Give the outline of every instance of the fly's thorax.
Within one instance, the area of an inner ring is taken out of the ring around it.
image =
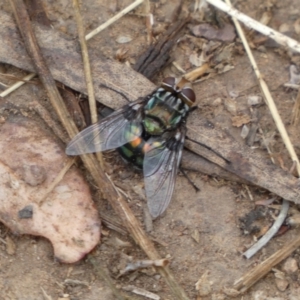
[[[167,130],[171,130],[176,128],[189,111],[189,106],[184,103],[184,102],[171,92],[167,91],[163,88],[160,88],[154,93],[147,103],[144,108],[144,112],[145,114],[143,122],[146,132],[152,135],[160,135]]]

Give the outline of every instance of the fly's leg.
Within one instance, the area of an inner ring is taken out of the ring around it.
[[[197,192],[201,191],[200,190],[199,186],[198,188],[197,186],[190,178],[185,171],[180,165],[179,168],[179,169],[184,176],[191,185],[195,190]]]

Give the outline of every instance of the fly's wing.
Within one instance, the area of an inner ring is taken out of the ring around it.
[[[155,137],[151,138],[146,142],[150,144],[150,149],[145,154],[143,166],[146,193],[148,206],[151,216],[155,218],[162,214],[166,209],[171,199],[173,192],[178,168],[181,158],[182,150],[184,143],[186,130],[183,126],[178,129],[165,140],[164,137]]]
[[[142,121],[141,111],[142,107],[142,101],[137,101],[115,112],[109,116],[95,124],[83,130],[73,138],[67,146],[66,150],[66,154],[71,155],[78,155],[86,153],[92,153],[117,148],[135,139],[141,135],[143,128],[141,123]]]

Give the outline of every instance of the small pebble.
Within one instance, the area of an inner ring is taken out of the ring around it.
[[[294,29],[295,31],[299,36],[300,32],[300,18],[296,20],[294,24]]]
[[[220,293],[216,294],[212,294],[211,300],[224,300],[226,296],[223,294]]]
[[[45,180],[47,176],[47,174],[46,170],[43,166],[35,165],[25,165],[24,163],[23,168],[23,178],[25,182],[31,186],[36,186],[42,184]]]
[[[291,258],[288,258],[285,262],[283,266],[283,271],[284,271],[288,274],[292,274],[296,272],[298,269],[298,265],[296,259],[289,257]]]
[[[290,31],[290,28],[288,24],[286,23],[282,23],[284,24],[281,24],[278,31],[282,33],[284,33]]]
[[[14,255],[16,251],[16,245],[12,239],[8,236],[5,238],[6,244],[6,250],[7,254],[12,255]]]
[[[283,292],[284,291],[286,290],[289,284],[289,282],[285,279],[275,278],[275,283],[278,289]]]
[[[248,136],[249,132],[250,131],[248,126],[247,125],[243,125],[241,132],[241,134],[240,134],[243,139],[244,139]]]
[[[122,44],[127,43],[133,40],[132,39],[132,38],[128,36],[119,36],[116,40],[117,43]]]
[[[208,279],[208,272],[205,272],[197,282],[195,285],[196,289],[201,297],[208,296],[211,292],[211,287],[210,283]]]
[[[21,219],[27,219],[32,218],[33,214],[33,209],[32,205],[28,205],[23,208],[23,209],[18,212],[18,217]]]
[[[262,103],[262,99],[263,100],[261,96],[255,95],[251,95],[250,97],[249,95],[247,102],[249,106],[254,106]]]
[[[265,300],[267,298],[265,292],[260,290],[256,291],[252,293],[252,298],[250,299],[257,300]]]
[[[220,98],[216,98],[212,103],[211,105],[213,106],[217,106],[221,104],[222,103],[222,99]]]

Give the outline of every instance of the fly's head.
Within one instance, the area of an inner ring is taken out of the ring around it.
[[[161,85],[164,89],[174,94],[179,98],[187,105],[191,108],[195,103],[196,101],[196,96],[191,83],[185,79],[183,78],[167,77],[162,81]]]

